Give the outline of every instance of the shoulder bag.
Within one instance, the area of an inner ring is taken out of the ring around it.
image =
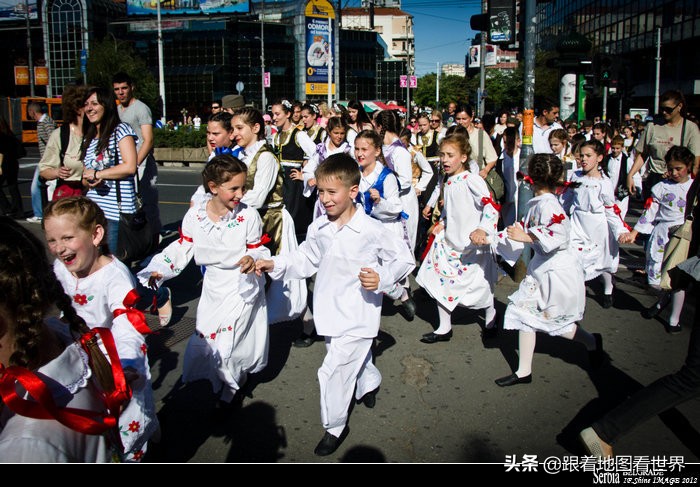
[[[56,188],[54,191],[52,199],[54,200],[76,196],[83,196],[85,192],[81,181],[67,181],[59,178],[57,181]],[[70,125],[65,123],[59,128],[60,132],[60,140],[61,146],[59,158],[59,167],[63,167],[65,155],[69,143],[70,135]]]
[[[505,195],[505,187],[504,180],[495,167],[493,167],[489,172],[485,179],[487,185],[494,201],[500,204],[503,200]],[[484,132],[482,129],[478,129],[478,157],[477,162],[481,168],[483,156],[482,157],[483,149],[483,138]]]

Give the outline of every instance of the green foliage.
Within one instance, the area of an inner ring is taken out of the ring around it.
[[[131,45],[127,42],[119,40],[111,36],[107,36],[101,41],[91,42],[87,66],[87,84],[93,86],[99,86],[112,89],[112,76],[121,71],[128,73],[134,79],[135,87],[135,96],[149,106],[152,110],[154,119],[160,118],[160,110],[158,84],[143,60],[135,54]]]
[[[441,108],[453,101],[459,103],[467,103],[470,93],[474,92],[471,87],[473,83],[467,78],[450,74],[449,76],[441,76],[440,81],[440,104]],[[413,99],[419,106],[435,106],[436,74],[430,73],[418,79],[418,86],[413,94]]]
[[[180,130],[164,129],[154,128],[154,148],[181,148],[185,147],[194,148],[206,147],[206,129],[195,130],[188,127],[180,127]]]

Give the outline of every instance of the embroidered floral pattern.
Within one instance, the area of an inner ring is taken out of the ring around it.
[[[215,340],[217,336],[217,335],[228,332],[232,332],[234,329],[232,325],[226,325],[219,327],[216,331],[209,334],[210,335],[205,335],[201,333],[196,332],[197,336],[202,339],[206,339]]]
[[[140,423],[137,421],[133,421],[129,424],[128,429],[131,432],[138,432],[140,429]]]
[[[147,354],[147,346],[145,343],[141,345],[140,348],[141,351],[144,355]]]
[[[73,301],[77,304],[81,306],[83,306],[94,299],[94,296],[88,296],[85,294],[78,294],[80,293],[73,295]]]

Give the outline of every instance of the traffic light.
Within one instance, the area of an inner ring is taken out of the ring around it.
[[[488,12],[470,16],[470,26],[472,30],[479,31],[487,33],[487,42],[495,44],[502,44],[507,45],[516,43],[516,25],[515,4],[515,0],[491,0],[488,4]]]
[[[601,86],[610,86],[611,82],[613,78],[612,65],[612,59],[607,56],[602,56],[600,62],[600,74],[599,78]]]

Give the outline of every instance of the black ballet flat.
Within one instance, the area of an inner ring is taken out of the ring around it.
[[[532,382],[532,378],[531,374],[524,377],[519,377],[514,373],[512,374],[495,380],[496,384],[501,387],[506,387],[518,384],[528,384]]]
[[[453,335],[452,329],[450,331],[444,334],[437,334],[433,332],[428,333],[423,336],[420,341],[427,344],[432,344],[438,342],[449,342]]]

